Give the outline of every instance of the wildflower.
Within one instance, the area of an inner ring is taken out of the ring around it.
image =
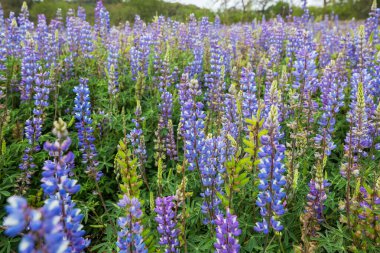
[[[7,216],[5,217],[3,225],[6,227],[5,234],[12,237],[22,234],[22,238],[18,247],[18,252],[22,253],[35,252],[60,253],[67,252],[69,242],[65,240],[62,225],[60,221],[60,208],[58,200],[49,199],[45,201],[43,207],[36,209],[29,207],[27,201],[23,197],[13,196],[7,199],[9,204],[6,207]]]
[[[222,214],[217,215],[215,220],[216,228],[216,241],[214,244],[215,252],[220,253],[226,253],[224,252],[233,253],[238,253],[240,249],[240,245],[238,239],[235,238],[241,234],[241,230],[238,228],[239,224],[237,220],[237,216],[230,213],[229,209],[226,210],[226,217]]]
[[[119,201],[118,206],[121,207],[126,214],[126,216],[119,218],[117,223],[121,229],[118,233],[118,239],[116,244],[122,253],[133,253],[131,252],[143,253],[148,252],[145,246],[142,235],[143,228],[140,223],[141,221],[142,213],[139,200],[136,198],[131,199],[125,195],[123,195],[123,198]]]
[[[75,114],[76,121],[75,125],[78,132],[79,144],[80,151],[82,152],[82,163],[86,164],[86,173],[98,181],[102,177],[102,172],[97,170],[98,163],[97,158],[97,153],[95,145],[94,131],[91,125],[93,121],[92,122],[91,114],[90,91],[87,84],[88,83],[88,79],[81,78],[79,85],[74,88],[74,92],[76,93],[74,110]]]
[[[256,223],[255,230],[267,234],[271,227],[276,231],[280,231],[284,228],[278,218],[285,213],[284,205],[282,202],[286,195],[284,188],[286,181],[284,176],[285,168],[283,163],[285,146],[279,143],[282,136],[279,130],[278,114],[278,110],[276,106],[272,105],[267,119],[264,126],[268,131],[267,135],[261,136],[261,142],[263,146],[259,154],[260,159],[258,176],[260,180],[258,188],[260,192],[256,203],[260,208],[260,213],[263,219],[262,221]]]
[[[155,211],[157,215],[155,219],[158,224],[157,229],[160,235],[159,245],[165,245],[165,252],[170,253],[179,252],[179,242],[178,238],[179,230],[175,227],[177,226],[176,221],[176,213],[174,210],[175,205],[173,196],[166,197],[160,197],[156,198],[156,206]]]

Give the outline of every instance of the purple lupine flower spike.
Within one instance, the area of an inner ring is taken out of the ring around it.
[[[222,187],[224,182],[223,177],[223,173],[225,172],[225,168],[224,164],[226,160],[226,148],[225,139],[221,137],[214,138],[209,136],[209,137],[205,139],[204,147],[199,161],[199,167],[203,189],[201,195],[204,200],[201,207],[202,211],[207,217],[204,221],[205,225],[209,223],[213,224],[217,215],[220,214],[219,204],[221,203],[220,199],[217,196],[217,192],[222,193]]]
[[[225,216],[222,214],[217,215],[215,220],[216,228],[216,242],[214,243],[215,251],[217,253],[238,253],[240,250],[240,245],[237,237],[241,234],[241,230],[238,228],[239,224],[237,220],[237,216],[230,213],[228,208]]]
[[[132,120],[135,125],[135,128],[131,130],[130,134],[127,136],[128,138],[131,142],[135,156],[138,158],[138,164],[140,169],[144,176],[145,174],[145,169],[144,169],[147,158],[147,153],[146,149],[145,140],[142,127],[142,122],[144,121],[144,117],[142,117],[142,112],[140,103],[138,100],[136,108],[135,113],[136,118]]]
[[[249,119],[250,119],[256,114],[258,107],[258,103],[256,95],[257,89],[255,81],[255,74],[249,69],[251,68],[243,68],[241,73],[241,77],[240,81],[242,94],[242,111],[244,118]]]
[[[83,230],[83,226],[81,223],[84,215],[80,214],[80,209],[76,208],[76,204],[72,200],[71,196],[78,192],[80,190],[80,186],[76,180],[70,178],[70,175],[74,166],[74,154],[71,152],[67,152],[71,143],[71,139],[68,137],[67,124],[60,119],[54,122],[54,126],[53,133],[57,138],[54,143],[47,142],[44,144],[44,148],[52,158],[52,160],[47,160],[44,165],[42,174],[41,185],[45,195],[49,199],[59,201],[60,221],[65,238],[68,242],[68,252],[83,252],[85,248],[87,248],[90,242],[89,240],[84,238],[85,231]]]
[[[125,194],[122,199],[119,201],[118,206],[125,210],[126,216],[119,218],[117,223],[121,229],[118,233],[118,239],[116,243],[121,253],[130,253],[134,252],[139,253],[147,253],[148,251],[144,243],[142,235],[143,227],[140,223],[141,221],[142,213],[139,200],[136,198],[129,199]]]
[[[40,151],[40,147],[39,140],[42,134],[42,130],[44,113],[45,108],[48,106],[48,102],[51,83],[49,77],[49,73],[45,73],[41,74],[37,74],[35,80],[35,88],[34,86],[35,93],[33,97],[34,103],[33,114],[32,118],[27,120],[25,124],[25,137],[28,141],[28,147],[25,149],[23,159],[22,157],[22,162],[18,167],[25,173],[25,177],[20,178],[22,188],[30,184],[30,180],[33,172],[33,170],[36,166],[34,162],[33,156],[36,152]],[[26,189],[21,189],[21,192],[25,190]]]
[[[155,219],[158,224],[157,229],[160,235],[159,245],[165,246],[165,253],[175,253],[180,252],[178,248],[179,248],[179,242],[178,237],[179,233],[179,229],[176,228],[177,225],[175,221],[176,215],[177,215],[174,210],[175,205],[174,202],[174,196],[170,196],[166,197],[160,197],[156,198],[156,206],[155,211],[157,215]]]
[[[82,153],[82,161],[86,166],[86,173],[91,177],[98,181],[99,181],[102,175],[102,172],[97,170],[98,165],[97,156],[97,151],[94,143],[95,139],[94,135],[94,131],[92,127],[91,109],[90,96],[90,92],[87,79],[81,78],[79,85],[74,88],[74,91],[76,94],[74,110],[75,114],[75,117],[77,121],[75,125],[78,132],[79,144],[80,150]]]
[[[21,92],[21,99],[24,101],[29,100],[33,97],[35,80],[39,67],[37,54],[35,50],[35,42],[30,36],[28,32],[27,37],[30,37],[25,40],[25,45],[23,49],[23,55],[21,67],[21,81],[22,85]]]
[[[268,134],[261,137],[261,141],[263,146],[259,152],[260,162],[258,166],[260,170],[258,176],[260,180],[258,188],[260,192],[256,203],[260,208],[260,213],[263,218],[261,222],[257,222],[255,228],[256,231],[268,234],[271,227],[276,231],[281,231],[283,227],[277,217],[284,215],[285,211],[283,200],[286,195],[284,188],[286,181],[284,176],[285,168],[283,163],[285,147],[284,145],[279,143],[283,135],[280,132],[280,128],[278,118],[278,108],[274,105],[272,105],[267,119],[264,126],[268,130]]]
[[[188,85],[188,90],[182,92],[187,94],[180,95],[186,100],[182,102],[182,113],[183,131],[183,135],[185,143],[185,156],[189,164],[189,170],[194,170],[197,166],[199,170],[199,162],[201,154],[203,151],[204,141],[205,137],[204,132],[204,120],[206,116],[203,110],[203,103],[196,101],[197,96],[201,95],[201,91],[199,86],[198,81],[193,79]]]
[[[12,237],[22,234],[22,238],[18,247],[18,252],[23,253],[37,252],[58,253],[68,252],[69,242],[65,240],[65,238],[62,225],[60,221],[60,206],[58,200],[48,199],[41,208],[37,209],[28,206],[26,199],[18,196],[13,196],[7,199],[9,204],[5,207],[7,214],[4,220],[5,234]]]
[[[119,75],[118,71],[119,67],[118,61],[119,53],[119,46],[117,42],[118,41],[112,41],[109,46],[109,50],[107,60],[108,80],[108,92],[111,97],[115,96],[117,94],[118,88],[118,81]]]

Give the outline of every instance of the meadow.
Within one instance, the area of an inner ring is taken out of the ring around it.
[[[27,4],[22,5],[19,15],[12,13],[6,18],[0,6],[0,253],[133,252],[294,252],[298,253],[327,252],[379,252],[380,240],[380,48],[379,26],[380,10],[374,1],[368,19],[359,21],[340,21],[337,16],[327,15],[324,20],[316,21],[305,6],[301,17],[291,16],[226,25],[217,17],[213,21],[192,15],[184,22],[158,15],[150,22],[145,22],[137,15],[134,21],[111,26],[109,12],[100,0],[94,9],[94,23],[88,23],[85,8],[70,9],[64,14],[59,8],[51,21],[39,14],[37,23],[31,22]]]

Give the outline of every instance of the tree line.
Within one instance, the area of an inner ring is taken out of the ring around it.
[[[266,19],[280,15],[285,17],[291,13],[296,16],[302,15],[303,11],[301,6],[291,6],[292,0],[288,2],[273,0],[213,0],[215,4],[220,7],[216,12],[205,8],[200,8],[194,5],[186,5],[179,3],[166,2],[162,0],[103,0],[103,2],[110,12],[112,25],[127,21],[133,21],[136,14],[146,21],[150,21],[157,15],[163,15],[181,21],[186,21],[191,13],[194,13],[197,18],[207,15],[212,21],[217,14],[223,23],[227,24],[237,22],[249,22],[256,18],[260,19],[265,15]],[[336,14],[341,19],[367,19],[373,0],[319,0],[324,2],[322,7],[309,7],[310,13],[317,18],[322,18],[326,15]],[[61,8],[64,14],[69,8],[76,8],[80,5],[86,8],[89,22],[93,22],[94,6],[97,0],[79,0],[68,2],[64,0],[44,0],[43,2],[30,0],[26,0],[30,10],[32,20],[35,21],[38,14],[44,13],[49,20],[54,17],[57,8]],[[18,13],[24,0],[2,0],[1,2],[6,18],[11,11]]]

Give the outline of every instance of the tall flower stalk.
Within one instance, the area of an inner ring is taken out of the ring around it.
[[[267,135],[261,136],[261,142],[263,145],[259,153],[260,161],[259,166],[259,172],[258,176],[260,180],[258,188],[259,188],[259,194],[256,203],[259,208],[260,206],[260,214],[262,217],[262,221],[256,223],[255,230],[267,235],[272,227],[276,231],[280,231],[284,228],[279,219],[285,212],[283,200],[286,195],[284,188],[286,181],[284,176],[285,168],[283,163],[285,146],[279,142],[282,138],[278,118],[278,108],[274,105],[272,105],[267,119],[264,126],[268,131]]]
[[[41,150],[39,140],[42,134],[42,130],[44,117],[44,111],[48,105],[48,101],[50,90],[51,83],[49,77],[49,72],[46,73],[38,74],[35,79],[35,85],[34,87],[35,93],[33,96],[34,106],[32,118],[27,120],[25,124],[25,137],[28,141],[28,147],[24,150],[24,154],[22,158],[22,162],[18,167],[24,172],[24,177],[20,178],[21,185],[20,186],[20,192],[24,193],[30,183],[31,178],[34,171],[33,171],[36,167],[33,155]]]
[[[346,189],[345,209],[346,215],[344,219],[350,228],[351,226],[351,182],[352,178],[359,178],[360,184],[361,184],[362,174],[361,169],[360,158],[367,155],[363,148],[370,147],[370,141],[368,137],[368,123],[367,119],[364,88],[362,83],[359,83],[356,94],[356,99],[353,99],[351,103],[351,109],[347,116],[347,119],[350,124],[350,128],[345,139],[344,154],[344,163],[342,163],[340,170],[341,175],[347,180]]]
[[[77,180],[71,179],[70,176],[74,167],[74,154],[71,152],[67,152],[71,144],[71,139],[68,137],[67,124],[60,119],[54,122],[53,134],[58,138],[53,143],[47,142],[44,145],[44,149],[49,152],[52,160],[47,160],[44,165],[41,182],[42,182],[41,186],[46,197],[49,199],[58,201],[59,208],[60,222],[64,236],[64,240],[68,241],[68,252],[83,252],[85,248],[87,248],[90,242],[89,240],[83,237],[85,232],[81,223],[83,217],[72,198],[72,196],[80,190],[80,186],[77,182]]]
[[[167,197],[160,197],[156,198],[156,206],[155,211],[157,215],[155,219],[158,225],[157,229],[160,235],[159,245],[165,246],[164,252],[169,253],[175,253],[179,252],[179,242],[178,237],[179,231],[177,227],[177,223],[176,218],[177,215],[175,209],[174,196],[169,196]]]

